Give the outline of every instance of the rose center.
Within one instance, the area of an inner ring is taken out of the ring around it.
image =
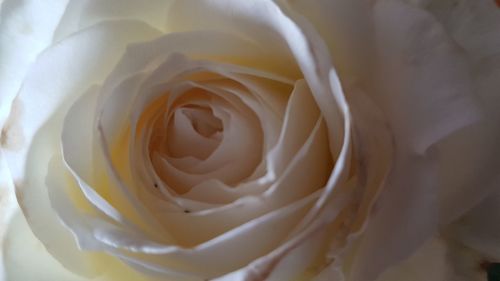
[[[207,181],[215,180],[232,187],[255,172],[262,158],[262,130],[258,117],[248,104],[252,105],[255,101],[252,95],[243,89],[238,88],[238,84],[219,79],[207,81],[201,86],[193,87],[192,83],[181,83],[173,87],[169,93],[149,116],[151,125],[146,133],[146,137],[149,141],[148,146],[151,163],[157,175],[162,182],[178,194],[183,194]]]
[[[189,119],[194,130],[202,136],[208,138],[213,137],[216,133],[220,133],[223,129],[223,125],[221,120],[217,117],[213,115],[212,109],[203,106],[193,105],[187,105],[180,109],[185,116]]]

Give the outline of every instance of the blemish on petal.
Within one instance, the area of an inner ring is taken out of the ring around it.
[[[0,137],[0,146],[5,149],[10,150],[18,150],[22,148],[24,144],[25,140],[22,128],[20,125],[20,119],[23,113],[23,107],[21,102],[17,98],[13,101],[10,114],[1,132]]]

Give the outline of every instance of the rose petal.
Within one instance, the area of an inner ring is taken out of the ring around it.
[[[76,281],[87,281],[91,280],[98,281],[126,280],[128,279],[149,281],[154,280],[151,276],[144,276],[129,268],[120,262],[108,257],[108,258],[99,261],[106,265],[106,270],[104,274],[96,278],[89,279],[75,274],[63,267],[54,257],[49,254],[39,240],[33,234],[22,213],[16,213],[11,221],[7,230],[7,235],[4,241],[4,246],[3,251],[5,254],[4,264],[6,269],[6,280],[30,280],[51,281],[55,280]]]
[[[0,40],[1,44],[0,61],[0,77],[2,77],[2,83],[0,83],[0,126],[2,129],[11,109],[11,105],[14,98],[20,89],[22,81],[30,66],[35,60],[38,54],[51,44],[53,34],[67,4],[67,1],[59,1],[52,3],[41,3],[37,1],[25,1],[21,2],[14,0],[9,0],[1,2],[0,23]],[[2,137],[2,146],[9,150],[9,146],[20,147],[22,143],[7,145],[3,135]]]
[[[62,116],[75,96],[102,76],[116,61],[121,49],[131,40],[143,40],[148,37],[156,35],[155,31],[146,26],[133,22],[116,22],[102,24],[81,32],[54,46],[39,57],[37,62],[31,69],[17,98],[26,111],[14,123],[22,132],[26,141],[20,151],[6,151],[6,158],[15,181],[18,185],[18,199],[37,237],[46,243],[48,249],[55,257],[63,262],[67,260],[65,256],[69,251],[71,256],[79,257],[82,253],[77,249],[68,232],[61,227],[49,205],[44,182],[45,168],[48,160],[53,151],[57,151],[59,142],[57,138],[61,131]],[[76,263],[70,266],[81,269],[82,263]],[[52,79],[46,79],[47,73],[53,74]],[[53,112],[60,106],[64,107],[56,113]],[[67,238],[67,244],[61,242]],[[37,132],[42,125],[43,129]]]
[[[253,40],[265,44],[277,57],[287,53],[282,50],[288,50],[293,55],[305,78],[325,118],[330,135],[332,154],[336,156],[339,152],[342,145],[334,134],[342,132],[341,114],[338,109],[337,102],[342,104],[340,93],[332,93],[329,84],[329,72],[332,67],[329,54],[326,46],[314,29],[304,18],[300,17],[294,12],[278,5],[274,2],[258,1],[259,3],[223,1],[199,1],[195,3],[187,1],[176,1],[171,8],[177,12],[171,15],[168,19],[172,26],[178,27],[178,31],[196,30],[210,28],[221,30],[226,30],[240,34],[251,35]]]
[[[481,201],[481,203],[476,206],[449,227],[447,233],[456,240],[480,253],[486,261],[493,262],[500,262],[500,250],[498,246],[500,242],[500,228],[497,222],[500,218],[500,192],[496,190],[493,194]],[[496,184],[497,188],[500,184],[500,178],[497,177]]]
[[[311,95],[304,80],[299,80],[296,84],[294,89],[288,102],[287,111],[285,114],[285,118],[278,141],[271,151],[266,156],[268,164],[268,175],[265,176],[271,179],[260,179],[263,180],[270,180],[272,181],[282,173],[295,153],[304,142],[318,118],[319,111],[312,96]]]
[[[442,26],[427,12],[413,7],[398,0],[378,1],[374,8],[375,23],[380,61],[379,73],[384,86],[378,97],[382,107],[388,114],[398,145],[405,145],[419,154],[424,153],[428,147],[460,128],[476,122],[480,117],[482,113],[473,94],[473,86],[467,62],[463,54],[460,50],[448,36]]]
[[[371,40],[372,24],[370,21],[370,11],[369,1],[335,0],[319,0],[315,1],[301,0],[295,1],[286,1],[293,10],[307,18],[314,26],[328,47],[332,56],[333,63],[343,80],[348,80],[354,77],[358,79],[366,75],[368,69],[366,66],[371,63],[373,51],[373,43]]]
[[[415,89],[421,89],[418,93],[411,89],[404,91],[409,95],[398,95],[409,100],[398,102],[398,98],[391,96],[390,100],[394,102],[394,111],[387,110],[393,126],[398,147],[394,164],[394,169],[378,204],[378,209],[368,227],[354,269],[354,280],[367,280],[376,276],[392,263],[407,256],[436,230],[446,216],[446,212],[461,210],[467,210],[467,206],[456,205],[456,201],[451,200],[453,193],[447,193],[441,182],[443,174],[438,170],[438,158],[444,150],[438,148],[439,154],[432,150],[426,152],[426,148],[457,130],[477,121],[477,104],[474,99],[467,67],[460,53],[446,35],[442,27],[428,13],[397,1],[379,1],[376,7],[376,21],[379,34],[391,35],[383,41],[392,43],[386,47],[392,50],[391,56],[412,54],[413,60],[404,60],[404,55],[398,61],[408,63],[400,72],[410,71],[412,79],[420,85]],[[388,238],[392,241],[383,247],[384,254],[383,259],[373,254],[383,250],[376,245],[382,245]],[[428,153],[424,156],[417,156],[405,151],[408,147],[416,153]],[[440,72],[431,77],[440,77],[437,81],[428,77],[431,70]],[[420,100],[423,94],[432,94],[432,97]],[[423,45],[406,45],[416,40]],[[452,169],[456,165],[449,161],[447,167]],[[449,190],[458,190],[456,185],[452,185]],[[387,23],[397,19],[397,25]],[[411,35],[413,40],[401,40]],[[453,71],[440,70],[452,67]],[[469,86],[460,84],[467,81]],[[409,22],[401,25],[401,20]],[[419,81],[428,76],[427,81]],[[452,209],[446,210],[447,206],[452,206]],[[411,32],[404,28],[413,28]],[[464,138],[457,138],[459,143]],[[400,126],[393,122],[401,122]],[[485,193],[479,191],[478,196]],[[455,202],[450,205],[446,203]]]
[[[142,21],[159,30],[164,31],[165,21],[165,15],[167,12],[170,1],[156,0],[148,0],[139,2],[132,0],[105,1],[93,0],[70,0],[58,25],[54,37],[54,41],[58,41],[66,37],[79,30],[85,29],[93,25],[103,21],[116,20],[133,20]],[[37,14],[45,14],[42,12],[38,11]]]
[[[83,228],[79,231],[73,233],[86,240],[92,248],[101,249],[108,251],[117,256],[135,264],[145,270],[154,270],[158,274],[169,276],[174,276],[178,274],[190,276],[187,272],[193,272],[199,275],[208,276],[218,275],[244,265],[249,261],[265,253],[268,249],[272,249],[274,244],[280,241],[299,216],[303,215],[307,209],[317,196],[317,194],[313,194],[289,206],[274,211],[237,229],[227,232],[213,240],[190,249],[183,249],[176,246],[164,246],[147,241],[140,237],[135,238],[128,232],[102,224],[97,224],[87,230]],[[72,220],[65,220],[69,227],[74,227],[76,222],[79,227],[85,227],[84,218],[90,224],[98,223],[90,217],[78,217],[77,213],[69,212],[63,216],[73,216]],[[231,262],[221,257],[216,259],[217,255],[232,256]],[[135,252],[143,252],[147,255],[139,255],[127,252],[131,250]],[[252,244],[252,250],[240,249]],[[270,232],[270,228],[280,230]],[[63,203],[69,199],[57,201]],[[182,271],[176,271],[176,267]]]
[[[70,197],[71,188],[76,188],[76,184],[69,173],[64,169],[60,155],[54,155],[49,165],[49,169],[47,177],[47,182],[48,192],[52,207],[64,226],[71,231],[77,242],[79,249],[84,253],[92,253],[93,257],[89,261],[92,268],[102,268],[107,263],[102,259],[110,257],[100,252],[106,252],[116,257],[122,258],[127,257],[136,252],[145,252],[148,254],[156,254],[155,249],[164,245],[157,242],[153,242],[152,237],[149,237],[136,229],[129,227],[127,229],[118,226],[113,222],[99,217],[82,208],[82,204],[78,202],[74,195]],[[187,274],[166,268],[164,271],[167,276],[174,277],[182,277]],[[129,252],[127,256],[121,252]]]
[[[202,61],[198,63],[184,63],[182,59],[181,60],[178,55],[167,58],[163,64],[166,71],[161,71],[164,75],[166,73],[170,73],[168,69],[173,69],[177,72],[183,73],[183,67],[188,69],[192,68],[196,69],[203,68],[207,68],[207,70],[212,70],[217,72],[221,72],[226,76],[233,78],[238,81],[243,81],[247,87],[251,87],[252,91],[256,85],[255,93],[260,90],[261,94],[270,91],[258,83],[251,82],[252,80],[246,77],[236,74],[232,74],[233,72],[237,73],[239,72],[266,77],[275,78],[279,80],[288,82],[288,80],[266,72],[255,70],[251,70],[247,68],[221,64],[217,65],[213,65],[207,62]],[[120,98],[122,96],[118,95],[111,95],[107,103],[110,106],[104,108],[103,123],[103,131],[107,137],[112,139],[114,134],[116,137],[118,135],[116,128],[124,125],[115,126],[117,124],[125,124],[127,114],[123,114],[123,111],[118,111],[124,106],[117,106],[128,100],[130,102],[130,96],[126,99]],[[163,93],[169,89],[168,83],[162,88],[157,88],[147,91],[147,94],[139,95],[137,102],[139,104],[133,107],[136,113],[133,114],[133,122],[138,119],[140,115],[138,113],[143,112],[138,108],[144,108],[148,102],[151,102],[153,98],[159,94]],[[136,92],[135,93],[134,87],[126,87],[124,83],[124,88],[120,87],[116,89],[124,89],[128,95],[134,96]],[[139,161],[132,159],[129,163],[139,163],[147,157],[140,157]],[[149,82],[146,81],[144,85],[154,83],[155,79],[150,77],[147,81],[152,80]],[[140,143],[128,145],[132,148],[137,146],[146,147]],[[136,79],[136,83],[141,82],[141,79]],[[267,99],[273,104],[277,102]],[[127,108],[132,109],[131,105],[124,107]],[[153,185],[153,183],[145,183],[148,185]],[[163,79],[168,79],[168,77],[163,76]],[[144,140],[144,135],[139,138]],[[151,171],[154,169],[144,169]],[[145,151],[141,151],[141,153],[145,153]],[[135,129],[131,128],[133,132]],[[159,74],[160,71],[156,70]],[[176,65],[178,67],[172,67]],[[134,77],[129,79],[135,79]],[[130,174],[129,172],[124,174]],[[124,81],[130,80],[128,79]]]
[[[272,149],[267,155],[267,174],[248,182],[231,189],[227,188],[220,189],[218,185],[213,185],[213,188],[205,185],[197,188],[196,186],[187,194],[183,197],[194,199],[197,198],[206,200],[206,196],[212,197],[219,202],[226,197],[232,201],[245,194],[258,194],[262,192],[272,183],[281,176],[286,166],[297,153],[307,137],[309,136],[318,116],[317,108],[308,89],[303,80],[299,80],[296,84],[288,103],[284,124],[281,131],[278,143],[275,143],[275,136],[268,142],[273,145]],[[266,141],[270,138],[268,134],[275,134],[276,127],[264,131]],[[269,123],[270,114],[260,116],[261,123]],[[309,116],[313,117],[313,121],[309,120]],[[200,193],[194,198],[195,192]],[[217,195],[211,194],[217,190]],[[316,114],[316,119],[314,116],[314,111]],[[277,164],[281,167],[276,168]]]
[[[261,195],[244,197],[230,204],[208,210],[196,212],[191,215],[179,213],[163,212],[162,217],[167,227],[179,240],[188,243],[199,243],[212,238],[253,219],[257,218],[273,210],[294,202],[322,188],[326,181],[329,171],[329,160],[326,151],[327,151],[325,129],[321,122],[317,122],[316,126],[310,137],[298,153],[291,161],[290,165],[277,182],[270,187],[268,191]]]
[[[78,281],[91,280],[75,274],[61,266],[45,249],[38,239],[33,235],[26,221],[21,213],[17,213],[13,218],[9,226],[6,239],[5,238],[3,251],[5,255],[3,264],[5,267],[5,280],[37,280],[44,281],[59,280]]]
[[[342,194],[344,195],[333,198],[334,204],[329,205],[327,212],[322,213],[324,216],[320,219],[316,220],[310,224],[297,235],[291,238],[284,243],[277,247],[271,252],[266,255],[256,259],[246,266],[223,276],[218,280],[233,280],[230,278],[239,278],[244,280],[246,278],[264,279],[268,277],[279,264],[280,261],[286,258],[289,254],[312,238],[317,233],[326,228],[326,223],[334,220],[349,200],[349,194]]]
[[[499,117],[497,107],[499,100],[498,90],[500,73],[499,68],[500,62],[498,58],[499,34],[500,21],[498,17],[499,10],[492,1],[461,1],[453,5],[445,1],[441,2],[435,1],[424,7],[436,16],[457,43],[465,50],[465,54],[473,66],[476,89],[475,94],[481,98],[483,106],[489,113],[481,124],[465,130],[440,144],[441,154],[441,166],[445,176],[442,186],[442,197],[446,199],[441,203],[443,207],[443,220],[449,221],[458,217],[471,207],[478,205],[450,227],[448,231],[453,238],[491,258],[498,261],[498,254],[491,245],[496,243],[495,235],[499,232],[495,229],[494,219],[490,217],[497,213],[494,206],[497,197],[494,193],[489,197],[485,197],[495,190],[498,185],[498,173],[496,168],[499,164],[500,152],[497,145],[500,139],[498,128]],[[483,219],[488,216],[488,220]]]
[[[436,193],[438,186],[436,169],[437,163],[435,159],[416,156],[402,156],[400,152],[396,151],[396,158],[393,164],[393,168],[382,193],[374,208],[373,214],[364,233],[352,267],[352,280],[372,280],[386,268],[399,260],[404,259],[423,243],[435,231],[438,226],[439,219],[437,215],[439,211],[438,199]],[[385,251],[383,257],[379,254],[381,250]]]
[[[254,69],[256,65],[262,70],[269,73],[273,72],[274,66],[286,64],[287,60],[278,57],[274,59],[268,64],[260,62],[263,58],[268,58],[273,57],[269,51],[258,47],[255,43],[243,37],[220,31],[208,31],[204,29],[199,31],[180,33],[170,33],[150,42],[134,44],[128,48],[126,53],[111,75],[107,79],[102,100],[106,100],[112,90],[120,81],[129,76],[140,71],[154,69],[164,62],[170,56],[175,53],[180,53],[191,54],[190,59],[203,59],[208,60],[215,59],[219,62],[232,63],[237,63],[241,66],[252,66]],[[157,77],[164,81],[163,71],[158,71]],[[181,61],[182,56],[178,56],[176,59]],[[274,71],[277,73],[290,73],[288,72]],[[285,77],[294,77],[285,75]]]
[[[287,256],[280,260],[274,269],[266,280],[273,280],[277,281],[282,280],[292,280],[301,278],[305,280],[311,279],[312,275],[316,268],[318,261],[322,262],[324,252],[327,246],[325,241],[328,241],[328,237],[327,228],[323,231],[319,231],[299,246],[293,249]],[[327,280],[336,280],[333,275],[329,275]]]
[[[497,107],[500,101],[498,90],[500,86],[500,28],[499,10],[492,1],[481,1],[461,1],[455,5],[445,2],[434,2],[426,7],[444,26],[454,39],[463,49],[470,62],[475,85],[474,93],[479,99],[483,108],[487,113],[481,123],[461,131],[440,144],[440,153],[441,169],[445,178],[443,179],[441,197],[446,198],[442,203],[443,215],[443,220],[448,221],[454,220],[496,188],[495,178],[498,174],[496,167],[500,164],[500,150],[497,145],[500,141],[500,133],[497,128],[500,121],[500,112]]]
[[[95,140],[97,133],[93,125],[94,118],[91,117],[95,114],[96,107],[97,95],[99,87],[93,87],[90,91],[82,95],[71,107],[68,111],[64,121],[61,140],[64,160],[71,172],[77,181],[80,188],[87,200],[96,208],[119,223],[129,227],[139,227],[143,228],[155,237],[162,237],[169,236],[157,229],[157,222],[151,219],[149,214],[145,214],[144,208],[140,203],[129,199],[126,193],[118,188],[113,187],[112,180],[108,179],[104,173],[96,171],[103,165],[97,165],[95,158],[96,154],[93,150],[97,144]],[[111,204],[104,198],[111,199]]]
[[[440,239],[431,239],[423,245],[410,257],[392,267],[375,281],[398,281],[402,280],[409,281],[418,281],[422,280],[437,281],[445,281],[460,280],[452,276],[452,271],[448,259],[446,243]]]
[[[42,54],[35,65],[31,68],[17,99],[23,108],[25,113],[14,122],[16,126],[12,126],[11,130],[4,132],[7,136],[18,127],[24,137],[23,149],[13,152],[7,151],[7,157],[14,179],[22,179],[27,149],[35,133],[56,109],[63,104],[68,105],[68,101],[76,96],[91,85],[104,77],[119,57],[125,45],[132,41],[144,40],[157,35],[158,32],[143,24],[131,21],[122,22],[108,22],[90,28],[81,32],[54,46]],[[46,79],[47,72],[51,74],[51,79]],[[97,59],[102,55],[104,59]]]
[[[486,59],[490,60],[499,54],[500,41],[499,32],[500,20],[498,16],[500,12],[497,5],[493,1],[487,0],[469,1],[459,0],[454,3],[451,1],[431,1],[423,7],[434,15],[442,24],[455,41],[465,50],[466,54],[477,67],[481,67],[480,62],[485,68],[488,64]]]

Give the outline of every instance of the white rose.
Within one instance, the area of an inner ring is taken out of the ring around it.
[[[499,67],[498,52],[499,15],[492,0],[459,2],[385,0],[375,1],[226,1],[122,1],[3,1],[0,31],[0,94],[1,156],[16,187],[17,200],[31,229],[50,255],[81,280],[97,276],[103,280],[353,280],[375,280],[383,271],[414,253],[428,239],[481,201],[498,186],[499,137]],[[480,252],[493,238],[478,244],[475,231],[456,231],[457,224],[450,229],[455,240]],[[465,218],[479,232],[495,233],[498,229],[482,230],[481,205]],[[6,266],[7,278],[18,280],[26,277],[21,269]],[[6,243],[11,252],[23,252],[21,242]],[[48,269],[34,275],[51,281],[54,275]],[[500,258],[493,253],[487,253],[491,260]]]

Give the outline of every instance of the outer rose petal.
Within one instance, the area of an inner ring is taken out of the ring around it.
[[[382,60],[382,69],[397,70],[393,76],[384,75],[381,80],[385,82],[386,88],[376,95],[376,101],[384,110],[393,130],[397,149],[393,171],[388,179],[387,184],[375,209],[374,216],[370,222],[355,258],[353,273],[354,280],[368,280],[376,276],[388,266],[412,253],[420,244],[437,231],[439,226],[450,222],[450,213],[463,212],[476,202],[468,201],[456,206],[457,198],[462,198],[464,187],[458,183],[448,186],[456,192],[450,196],[442,182],[447,178],[440,165],[444,151],[439,145],[445,138],[462,141],[463,136],[450,134],[471,124],[471,128],[476,128],[481,111],[474,93],[474,81],[465,57],[437,20],[428,12],[399,0],[382,0],[375,2],[374,8],[376,32]],[[450,160],[443,166],[452,171],[457,164]],[[484,196],[486,189],[476,190],[477,196]],[[384,256],[378,255],[383,250]],[[476,163],[482,163],[480,158]]]
[[[328,47],[332,55],[332,59],[335,66],[341,77],[349,79],[354,78],[358,79],[365,74],[368,69],[366,66],[371,63],[373,56],[373,43],[371,39],[372,26],[370,13],[371,13],[369,1],[357,0],[288,0],[283,2],[287,2],[291,8],[307,18],[314,26]]]
[[[0,94],[0,128],[2,128],[7,117],[11,109],[11,104],[21,85],[22,81],[29,67],[39,53],[52,42],[52,37],[61,16],[66,6],[67,1],[63,0],[59,1],[46,1],[42,2],[34,0],[19,1],[15,0],[6,0],[1,2],[0,19]],[[5,138],[1,138],[2,147],[6,141]]]
[[[441,156],[443,168],[452,165],[453,169],[445,170],[448,176],[445,183],[449,188],[445,189],[452,205],[470,206],[482,199],[477,205],[449,227],[446,232],[452,239],[477,251],[484,260],[500,262],[500,256],[499,246],[500,229],[498,224],[500,211],[500,194],[497,190],[500,185],[500,173],[498,169],[500,162],[500,133],[498,129],[500,122],[500,112],[497,107],[500,102],[500,95],[498,91],[500,87],[500,11],[494,1],[485,0],[469,1],[420,1],[420,5],[430,11],[444,26],[453,38],[464,50],[474,70],[474,76],[476,80],[476,94],[481,100],[488,113],[481,125],[462,132],[460,138],[451,139],[442,144],[445,153]],[[453,188],[458,183],[463,185],[459,193]],[[452,218],[456,218],[460,212],[446,214]],[[478,193],[479,186],[491,193]]]
[[[49,254],[39,240],[33,234],[22,214],[19,211],[13,218],[7,230],[7,234],[5,238],[3,251],[5,255],[4,265],[5,267],[5,279],[1,279],[8,281],[26,280],[49,281],[59,280],[70,281],[114,281],[118,280],[151,281],[155,279],[144,276],[118,262],[106,261],[106,273],[97,278],[86,278],[75,274],[65,268]]]
[[[450,226],[446,232],[453,239],[481,253],[485,261],[496,262],[500,262],[500,224],[498,223],[500,220],[500,191],[497,190],[461,218]],[[497,180],[496,186],[500,186],[500,180]]]
[[[430,240],[419,248],[412,256],[388,269],[385,273],[378,278],[377,281],[427,281],[446,281],[447,270],[449,272],[449,265],[447,264],[446,247],[442,241],[438,240]]]
[[[375,281],[379,281],[452,281],[486,281],[486,276],[485,272],[480,265],[481,261],[476,254],[471,251],[442,239],[434,237],[430,239],[408,258],[402,261],[390,268]]]
[[[31,1],[1,0],[0,5],[0,108],[0,128],[2,132],[0,136],[0,243],[4,244],[3,235],[6,230],[3,226],[9,221],[16,206],[14,195],[14,186],[8,170],[4,153],[1,149],[5,147],[10,148],[19,148],[20,135],[14,134],[12,138],[7,138],[3,132],[4,125],[10,112],[17,109],[12,107],[12,102],[20,87],[23,78],[31,64],[39,53],[51,43],[53,34],[66,5],[66,1],[48,1],[43,3],[38,1]],[[2,254],[0,252],[0,280],[3,272]],[[49,9],[51,13],[38,13]],[[8,127],[14,124],[7,124]]]
[[[8,167],[4,157],[3,158],[3,153],[0,149],[0,280],[4,280],[2,278],[4,272],[4,268],[3,255],[2,245],[5,245],[4,240],[5,235],[7,231],[9,221],[16,210],[17,206],[15,198],[14,187],[8,171]]]
[[[475,94],[481,101],[487,113],[480,125],[466,130],[458,136],[443,143],[442,166],[447,175],[444,192],[451,199],[449,204],[463,206],[472,206],[488,194],[477,191],[479,187],[490,192],[499,188],[500,173],[498,169],[500,163],[500,133],[498,129],[500,122],[500,112],[498,108],[500,101],[500,95],[498,91],[500,87],[500,10],[493,1],[486,0],[468,1],[460,1],[427,1],[424,7],[436,16],[456,42],[463,48],[473,70],[473,75],[475,79]],[[446,213],[452,220],[463,213],[454,211]],[[482,220],[476,221],[486,224],[490,224],[490,218],[486,221]],[[461,185],[460,193],[455,189],[456,185]],[[451,209],[450,206],[444,205],[443,209]]]
[[[14,181],[18,186],[18,198],[34,231],[53,255],[72,264],[73,268],[81,273],[95,273],[94,262],[84,257],[89,254],[77,249],[73,239],[60,223],[50,206],[47,196],[44,180],[48,160],[53,152],[59,150],[57,137],[59,136],[64,114],[72,100],[90,85],[102,79],[104,73],[112,67],[129,42],[149,39],[157,35],[157,31],[140,22],[110,22],[95,26],[72,36],[52,47],[39,56],[37,63],[31,68],[16,101],[24,111],[19,116],[11,114],[12,126],[7,128],[6,135],[11,135],[17,128],[24,137],[24,142],[17,150],[8,149],[4,150]],[[51,79],[46,78],[46,74],[52,74]],[[75,79],[67,79],[68,75]],[[42,125],[44,130],[38,131]],[[28,157],[33,160],[27,162]]]
[[[159,30],[165,31],[165,17],[168,7],[172,1],[166,0],[145,0],[141,1],[129,0],[108,0],[104,1],[96,0],[69,0],[67,7],[54,35],[55,42],[73,33],[86,28],[102,21],[122,19],[143,21],[153,27]]]

